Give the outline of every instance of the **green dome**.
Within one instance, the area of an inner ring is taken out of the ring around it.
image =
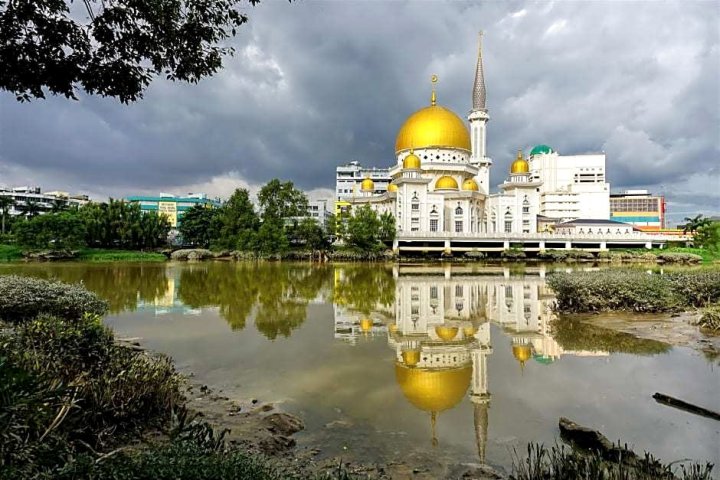
[[[530,156],[533,156],[539,154],[544,154],[553,153],[553,149],[550,147],[546,145],[542,144],[534,146],[530,152]]]

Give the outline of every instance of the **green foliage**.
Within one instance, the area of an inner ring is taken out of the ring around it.
[[[689,254],[696,255],[701,257],[703,263],[711,263],[714,261],[720,260],[720,251],[715,251],[703,248],[687,247],[680,247],[674,246],[662,250],[661,253],[684,253]]]
[[[326,250],[330,246],[327,235],[318,222],[311,218],[305,218],[296,226],[288,228],[291,243],[295,246],[313,251]]]
[[[0,262],[6,262],[11,261],[18,260],[22,258],[22,249],[18,246],[14,245],[0,244]]]
[[[685,217],[685,221],[686,223],[683,228],[683,233],[695,233],[701,228],[711,223],[711,220],[709,218],[705,218],[702,214],[699,214],[694,217]]]
[[[96,295],[88,291],[80,285],[71,285],[60,282],[10,275],[12,276],[0,276],[0,318],[6,322],[19,323],[32,319],[43,313],[57,316],[64,319],[73,320],[81,318],[84,313],[91,313],[101,315],[107,311],[107,303]]]
[[[282,182],[277,179],[273,179],[261,188],[258,194],[258,199],[262,216],[263,222],[278,220],[284,221],[291,218],[305,216],[308,209],[308,201],[306,195],[301,191],[295,188],[291,181]]]
[[[384,236],[391,235],[386,231],[389,227],[389,220],[386,219],[386,224],[384,228],[381,220],[373,209],[367,204],[355,209],[353,215],[349,217],[347,221],[346,238],[347,244],[363,251],[377,252],[385,247],[382,241]],[[394,222],[392,227],[394,230]]]
[[[6,231],[6,222],[9,212],[10,208],[14,205],[15,202],[12,196],[0,195],[0,234],[5,235]]]
[[[85,229],[84,223],[77,212],[66,211],[59,213],[50,213],[39,215],[17,224],[14,229],[17,243],[22,246],[37,249],[74,249],[84,245]]]
[[[525,252],[520,248],[509,248],[500,253],[503,259],[522,259],[526,258]]]
[[[664,466],[649,453],[631,462],[627,459],[608,460],[596,452],[583,452],[578,450],[555,445],[548,450],[544,445],[530,443],[527,447],[527,456],[522,460],[516,451],[513,456],[512,472],[509,480],[703,480],[712,480],[713,465],[709,463],[705,465],[694,464],[677,466],[676,462]]]
[[[219,218],[220,214],[220,210],[215,208],[209,208],[203,205],[198,204],[186,211],[183,215],[179,230],[182,236],[184,245],[188,245],[205,248],[208,248],[213,240],[218,237],[219,233],[220,222]]]
[[[674,252],[663,252],[656,255],[658,261],[665,263],[695,264],[704,261],[702,256],[690,253]]]
[[[255,242],[256,251],[263,254],[280,254],[287,251],[289,247],[289,240],[286,234],[284,225],[281,220],[271,217],[263,221],[255,238]]]
[[[395,303],[396,280],[393,276],[391,268],[368,268],[364,266],[347,266],[337,270],[336,279],[333,291],[333,302],[368,315],[381,306],[387,308],[392,307]]]
[[[696,246],[711,252],[716,256],[720,255],[720,222],[708,222],[708,223],[697,228],[696,232],[693,238],[693,244]]]
[[[75,90],[81,88],[90,94],[115,97],[124,103],[139,99],[153,78],[158,76],[193,83],[220,70],[223,57],[234,50],[223,45],[247,19],[241,2],[237,0],[221,0],[209,2],[200,0],[156,1],[139,1],[129,2],[113,0],[83,2],[86,12],[71,12],[71,1],[42,1],[29,2],[0,2],[0,62],[4,67],[0,72],[0,89],[14,93],[20,101],[45,97],[46,92],[76,99]],[[247,0],[252,6],[260,0]]]
[[[259,219],[250,200],[249,193],[246,189],[236,189],[229,199],[221,208],[218,216],[219,230],[219,237],[210,242],[214,248],[225,249],[254,250],[255,244],[255,233],[259,227]]]
[[[549,261],[570,262],[581,260],[590,260],[594,258],[593,254],[590,252],[574,249],[548,249],[538,252],[538,258]],[[607,252],[599,252],[603,254]]]
[[[720,301],[720,271],[705,271],[673,272],[662,275],[633,270],[609,270],[597,272],[554,273],[548,277],[548,284],[556,293],[558,310],[566,312],[582,312],[616,310],[626,310],[642,312],[657,312],[675,310],[680,308],[699,307]]]
[[[395,239],[396,235],[396,229],[395,218],[390,212],[386,212],[381,214],[379,218],[380,223],[379,230],[379,237],[382,242],[389,243]]]
[[[83,206],[78,211],[85,225],[85,242],[87,246],[95,248],[120,248],[132,250],[152,248],[156,248],[166,244],[170,225],[167,218],[154,212],[142,212],[139,203],[110,199],[108,203],[90,203]]]
[[[596,326],[578,319],[561,318],[552,323],[552,337],[564,350],[587,351],[606,351],[612,353],[629,353],[639,355],[652,355],[665,353],[672,349],[670,345],[654,340],[638,338],[630,334],[616,331]]]

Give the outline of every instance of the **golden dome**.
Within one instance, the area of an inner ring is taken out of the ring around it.
[[[524,363],[532,357],[532,351],[530,345],[524,344],[526,345],[513,345],[512,348],[513,355],[519,362]]]
[[[431,105],[415,112],[407,119],[400,129],[396,138],[396,144],[395,148],[396,154],[404,150],[424,148],[453,148],[465,150],[470,152],[471,148],[470,136],[463,120],[450,110],[438,105]]]
[[[392,184],[392,183],[388,185],[388,187],[387,191],[390,192],[397,192],[398,190],[398,188],[396,184]]]
[[[403,169],[420,169],[421,165],[420,157],[418,157],[412,152],[404,158],[403,163]]]
[[[518,151],[518,154],[515,161],[511,164],[511,174],[523,174],[529,172],[529,165],[527,161],[523,158],[522,151]]]
[[[470,178],[465,180],[462,185],[462,190],[471,191],[479,191],[479,187],[474,179]]]
[[[361,186],[361,191],[366,192],[370,192],[374,191],[374,184],[373,180],[368,177],[367,177],[362,181]]]
[[[457,335],[458,331],[458,327],[438,326],[434,329],[439,338],[445,341],[450,341],[454,339]]]
[[[370,332],[373,326],[373,322],[370,318],[365,318],[360,321],[360,326],[361,330],[365,333]]]
[[[452,177],[447,175],[439,178],[435,185],[435,190],[458,190],[458,184],[456,180]]]
[[[412,349],[410,350],[402,351],[401,355],[403,360],[404,364],[409,367],[413,367],[417,365],[420,360],[420,356],[421,352],[417,349]]]
[[[451,408],[458,404],[463,398],[471,381],[472,371],[471,365],[460,368],[433,370],[422,368],[410,368],[397,362],[395,368],[397,381],[403,393],[410,403],[421,410],[433,412],[440,412]]]

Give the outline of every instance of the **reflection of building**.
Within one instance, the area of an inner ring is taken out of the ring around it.
[[[433,446],[438,443],[435,427],[441,413],[456,407],[468,394],[473,406],[473,422],[479,458],[484,463],[487,440],[488,413],[491,397],[488,387],[487,359],[492,352],[490,325],[495,322],[511,338],[507,345],[523,371],[525,363],[532,360],[546,366],[564,355],[607,355],[607,352],[577,352],[564,350],[551,336],[550,325],[554,317],[552,307],[554,297],[545,285],[545,268],[528,269],[523,277],[511,275],[509,269],[488,267],[479,275],[470,267],[436,267],[415,266],[395,268],[395,303],[393,312],[382,306],[368,315],[355,312],[345,296],[336,295],[335,336],[351,342],[360,335],[380,332],[378,321],[386,319],[388,343],[395,353],[396,380],[403,394],[411,405],[429,414]],[[336,270],[336,293],[343,274],[342,267]],[[372,324],[363,323],[365,318],[373,318]]]
[[[180,283],[180,270],[171,267],[166,270],[166,285],[164,290],[157,296],[153,299],[149,301],[138,300],[138,310],[145,311],[151,311],[156,315],[163,315],[175,313],[186,315],[200,315],[201,309],[194,309],[185,305],[178,296],[178,292]]]
[[[158,196],[130,196],[125,199],[130,202],[135,202],[139,204],[143,212],[154,212],[165,215],[168,219],[172,227],[176,227],[181,223],[183,214],[188,210],[197,205],[203,205],[209,208],[219,207],[221,203],[217,200],[208,199],[205,193],[191,193],[183,197],[162,193]]]

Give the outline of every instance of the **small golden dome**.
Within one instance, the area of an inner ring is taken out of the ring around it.
[[[462,185],[462,190],[469,191],[479,191],[479,187],[475,180],[471,178],[465,180]]]
[[[512,348],[513,355],[519,362],[524,363],[532,357],[532,351],[530,345],[525,344],[523,345],[513,345]]]
[[[387,191],[390,192],[396,192],[398,191],[398,187],[396,184],[392,184],[392,183],[388,185],[388,187]]]
[[[373,322],[370,318],[365,318],[360,321],[360,327],[362,331],[362,332],[366,333],[371,331],[373,326]]]
[[[421,163],[420,158],[412,152],[406,156],[403,161],[403,169],[421,169]]]
[[[459,331],[457,327],[438,326],[434,329],[439,338],[445,341],[450,341],[454,339],[457,335],[458,331]]]
[[[529,165],[527,161],[523,157],[522,151],[518,151],[518,154],[515,161],[511,164],[511,174],[523,174],[529,172]]]
[[[422,410],[432,412],[440,412],[452,408],[462,400],[470,384],[472,373],[472,366],[468,365],[460,368],[433,370],[422,368],[410,368],[398,362],[395,366],[396,379],[404,395],[412,405]]]
[[[370,192],[374,191],[374,184],[373,180],[368,177],[367,177],[362,181],[361,186],[361,191],[366,192]]]
[[[432,105],[414,112],[405,122],[400,129],[396,138],[396,144],[395,148],[396,154],[405,150],[425,148],[452,148],[464,150],[470,153],[471,147],[470,136],[467,128],[463,120],[450,110],[438,105]]]
[[[409,350],[406,350],[401,353],[402,358],[405,365],[409,367],[413,367],[418,364],[420,360],[420,356],[421,352],[417,349],[413,349]]]
[[[439,178],[435,185],[435,190],[458,190],[458,184],[456,180],[452,177],[447,175]]]
[[[465,338],[473,337],[478,330],[478,328],[473,326],[467,326],[463,328],[463,331]]]

